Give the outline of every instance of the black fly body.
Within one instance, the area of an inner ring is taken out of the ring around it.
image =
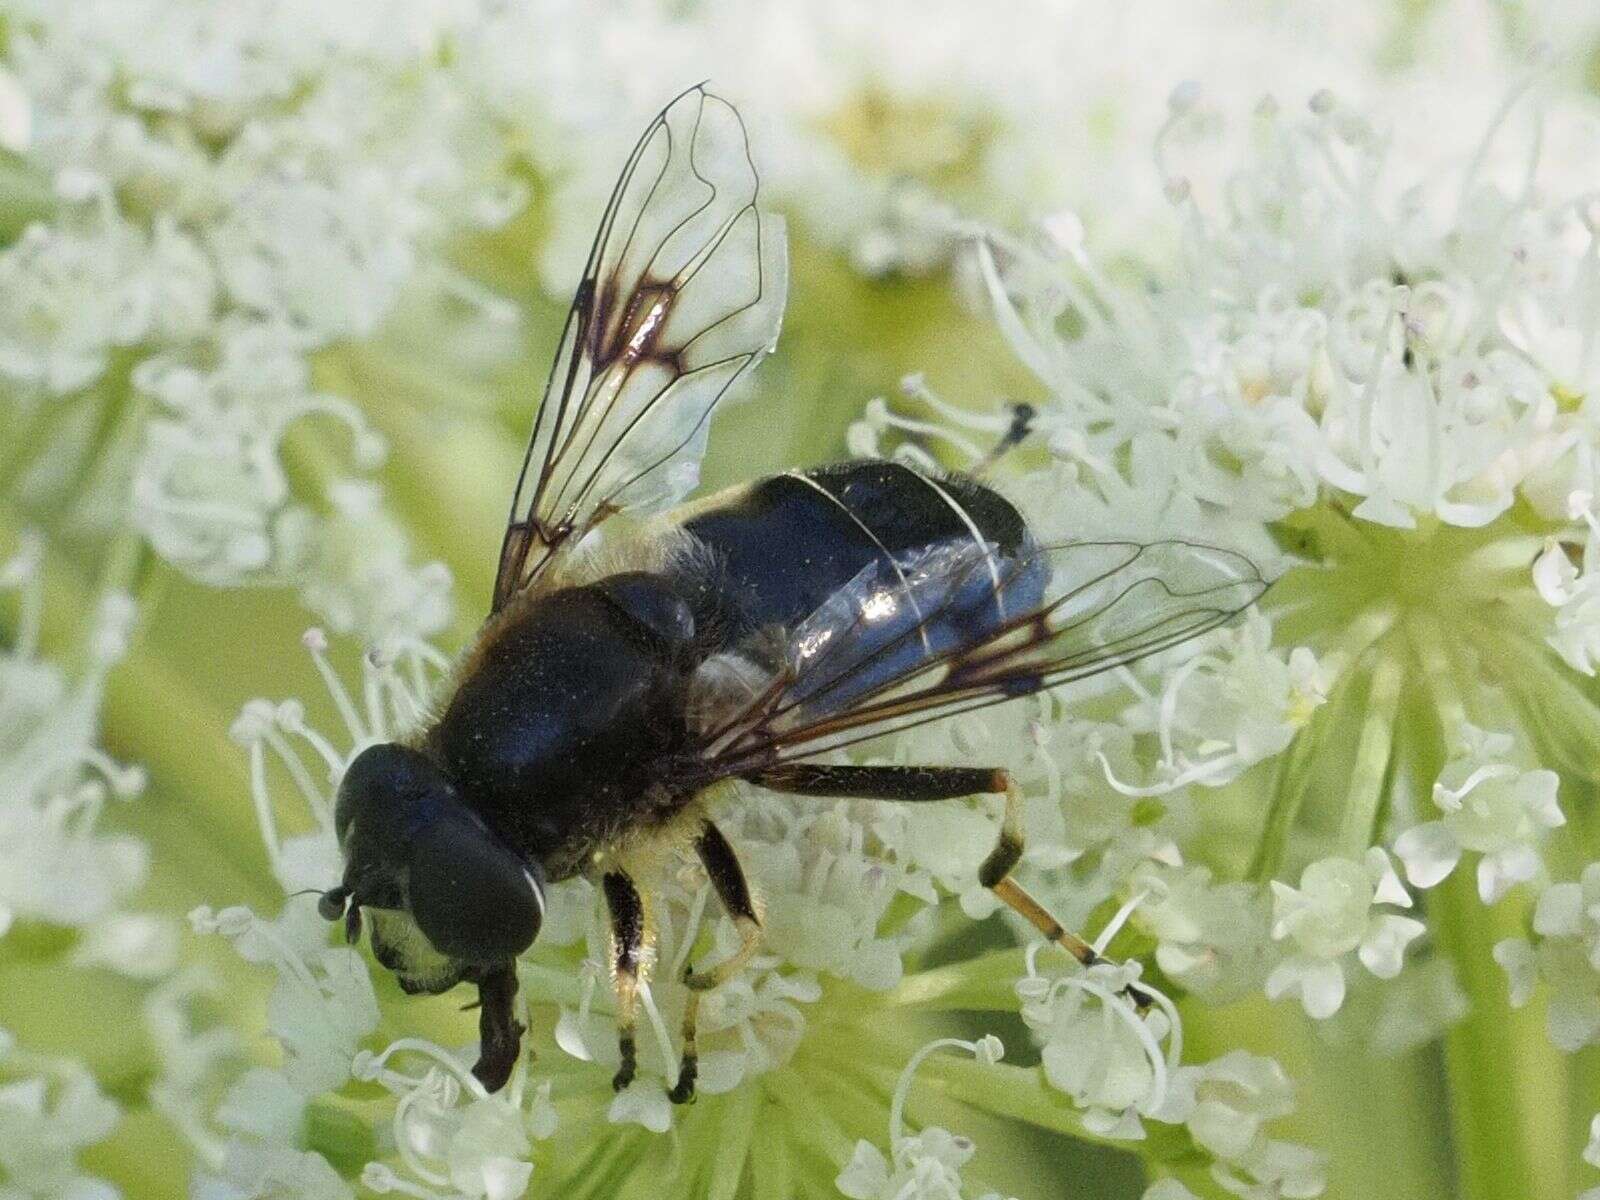
[[[706,970],[690,967],[681,1072],[670,1095],[681,1103],[694,1094],[696,998],[737,973],[760,943],[761,917],[735,850],[705,813],[704,797],[729,779],[794,794],[929,802],[989,793],[1005,797],[1005,818],[980,882],[1083,963],[1095,956],[1009,876],[1022,852],[1018,792],[1004,767],[840,765],[835,751],[893,731],[985,707],[1126,664],[1217,627],[1256,600],[1265,584],[1252,563],[1228,551],[1180,541],[1040,544],[1009,502],[976,480],[875,460],[788,471],[686,505],[714,407],[776,343],[787,286],[783,225],[758,207],[758,182],[742,122],[730,104],[697,86],[677,97],[644,131],[607,205],[560,342],[511,509],[489,614],[433,724],[406,741],[368,747],[352,763],[339,788],[336,821],[346,874],[318,905],[353,938],[369,927],[374,953],[408,991],[438,993],[466,981],[479,987],[481,1046],[475,1073],[491,1091],[505,1084],[519,1056],[515,960],[539,935],[547,884],[581,874],[596,881],[612,914],[621,1089],[633,1079],[636,991],[650,922],[630,864],[662,838],[692,847],[742,937],[741,951]],[[1021,413],[1007,440],[1024,438],[1031,412]]]

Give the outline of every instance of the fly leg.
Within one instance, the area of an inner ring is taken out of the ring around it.
[[[1021,828],[1021,794],[1008,770],[980,768],[792,764],[748,776],[748,781],[774,791],[802,795],[849,797],[917,802],[953,799],[976,794],[997,794],[1005,796],[1005,812],[996,845],[979,868],[979,881],[1044,935],[1086,967],[1104,961],[1088,942],[1066,928],[1010,875],[1023,853],[1024,843]],[[1142,1006],[1149,1001],[1135,988],[1134,1001]]]
[[[505,1085],[518,1059],[524,1026],[514,1018],[513,1005],[518,986],[514,963],[508,962],[485,970],[475,981],[479,990],[480,1054],[472,1072],[490,1093],[496,1092]]]
[[[630,876],[621,870],[609,872],[603,877],[602,886],[611,918],[613,937],[613,984],[615,993],[620,1062],[619,1068],[613,1079],[613,1088],[619,1092],[628,1087],[636,1074],[637,1060],[635,1030],[639,977],[645,938],[645,916],[643,902]]]
[[[734,921],[741,939],[740,947],[732,956],[704,970],[696,971],[691,963],[685,966],[684,982],[688,990],[683,1026],[683,1045],[679,1077],[668,1096],[673,1103],[686,1103],[693,1099],[697,1073],[696,1026],[701,995],[732,978],[748,963],[760,944],[760,922],[749,887],[734,850],[714,824],[706,819],[696,843],[696,851],[724,908]]]

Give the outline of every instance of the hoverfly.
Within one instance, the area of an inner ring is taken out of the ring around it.
[[[510,511],[490,612],[435,720],[409,740],[365,748],[338,786],[336,829],[346,865],[342,883],[323,894],[318,909],[356,940],[367,915],[374,954],[408,992],[438,993],[466,981],[479,988],[480,1055],[473,1072],[492,1091],[505,1084],[521,1052],[514,963],[540,933],[546,885],[581,874],[599,883],[612,919],[621,1090],[636,1074],[634,1023],[647,920],[629,864],[666,838],[691,846],[743,938],[740,951],[706,970],[690,966],[680,1074],[670,1096],[681,1103],[694,1094],[696,999],[737,973],[759,946],[761,915],[734,849],[706,814],[705,797],[726,780],[804,796],[932,801],[995,793],[1006,798],[1003,823],[980,880],[1048,937],[1086,963],[1095,955],[1009,876],[1022,853],[1018,792],[1004,767],[862,765],[838,761],[837,750],[886,733],[1006,701],[1129,663],[1217,627],[1254,601],[1266,585],[1247,559],[1184,541],[1038,544],[1014,506],[972,477],[929,474],[887,461],[858,461],[779,474],[688,504],[714,407],[775,346],[786,295],[786,241],[781,221],[758,208],[758,178],[737,110],[700,85],[681,94],[652,121],[633,150],[605,209],[559,344]]]

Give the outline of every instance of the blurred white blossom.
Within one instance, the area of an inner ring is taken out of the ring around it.
[[[115,761],[99,744],[100,712],[107,676],[126,652],[137,610],[128,595],[112,590],[93,606],[73,645],[48,658],[41,649],[46,593],[44,538],[26,533],[8,557],[0,559],[0,887],[0,959],[27,958],[18,940],[59,932],[70,934],[42,959],[66,972],[49,986],[85,988],[112,974],[140,984],[162,980],[177,964],[177,934],[169,918],[130,907],[149,870],[149,847],[138,837],[108,830],[118,814],[107,810],[138,797],[145,787],[144,771]],[[37,1051],[0,1027],[0,1191],[19,1200],[113,1200],[120,1194],[111,1183],[83,1172],[78,1161],[82,1151],[110,1137],[122,1120],[122,1106],[107,1096],[93,1069],[67,1055]],[[109,1024],[118,1019],[118,1004],[110,998],[95,1013]]]
[[[22,1200],[114,1200],[120,1193],[108,1182],[80,1172],[75,1161],[79,1152],[111,1135],[121,1116],[118,1106],[103,1094],[91,1073],[71,1061],[51,1060],[22,1050],[0,1029],[0,1067],[8,1077],[0,1086],[0,1166],[8,1193]]]
[[[341,502],[341,488],[382,461],[385,445],[356,405],[313,381],[314,355],[374,335],[409,288],[441,288],[476,304],[483,321],[503,320],[508,307],[457,276],[443,256],[450,237],[502,223],[520,207],[523,190],[508,167],[513,154],[469,76],[452,67],[447,48],[482,31],[482,6],[467,4],[345,5],[333,20],[322,5],[262,0],[228,6],[90,0],[85,4],[19,3],[8,20],[8,88],[27,97],[27,136],[11,121],[17,153],[53,196],[49,211],[0,252],[0,367],[23,431],[78,413],[96,414],[110,436],[76,451],[115,464],[93,476],[98,496],[61,494],[68,447],[51,447],[30,470],[24,493],[52,508],[76,502],[100,521],[131,522],[165,559],[209,584],[300,583],[309,602],[339,627],[388,628],[404,615],[417,635],[435,632],[445,621],[438,597],[394,611],[344,552],[355,525],[409,553],[375,501]],[[290,470],[289,439],[316,436],[332,450],[312,477]]]
[[[1385,0],[1328,7],[1300,0],[1265,5],[1164,0],[1111,11],[1091,3],[1032,0],[981,13],[954,0],[853,5],[827,0],[799,4],[716,0],[687,7],[653,0],[596,3],[538,0],[506,6],[470,53],[508,120],[531,125],[533,153],[558,184],[546,271],[561,292],[569,289],[587,247],[591,218],[611,187],[610,167],[627,135],[686,81],[709,77],[732,95],[749,101],[754,145],[773,195],[800,216],[808,236],[839,248],[867,275],[922,272],[947,262],[969,218],[1006,225],[1054,212],[1117,247],[1166,243],[1165,196],[1195,185],[1217,159],[1222,117],[1273,91],[1296,105],[1327,86],[1411,118],[1394,129],[1397,153],[1422,168],[1464,163],[1473,153],[1472,133],[1490,120],[1500,96],[1535,68],[1535,57],[1508,41],[1488,7],[1468,4],[1436,5],[1404,22]],[[1581,161],[1585,104],[1552,87],[1564,161]],[[615,155],[592,154],[597,138],[617,143]],[[596,76],[613,85],[597,95]]]
[[[144,787],[143,771],[116,762],[97,745],[98,716],[106,676],[123,653],[135,612],[127,595],[111,594],[101,602],[85,641],[85,660],[75,677],[39,654],[38,625],[44,603],[43,540],[29,535],[10,559],[0,562],[0,601],[8,590],[16,596],[17,636],[0,653],[0,938],[15,920],[29,920],[74,927],[97,937],[98,952],[116,959],[119,924],[127,919],[118,911],[146,876],[148,851],[138,839],[99,828],[106,807],[136,797]]]
[[[1541,894],[1534,910],[1531,941],[1523,938],[1506,939],[1494,946],[1494,957],[1507,974],[1512,1006],[1521,1007],[1531,999],[1536,983],[1543,983],[1548,990],[1546,1013],[1550,1038],[1561,1049],[1572,1052],[1600,1039],[1600,863],[1590,863],[1577,881],[1553,883]]]

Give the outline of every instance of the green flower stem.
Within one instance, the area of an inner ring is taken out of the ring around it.
[[[1395,1057],[1379,1057],[1363,1049],[1332,1045],[1328,1033],[1283,1002],[1274,1004],[1258,994],[1221,1008],[1195,1003],[1184,1005],[1186,1059],[1201,1063],[1237,1050],[1276,1058],[1294,1084],[1295,1110],[1271,1128],[1271,1136],[1296,1140],[1328,1155],[1328,1200],[1447,1200],[1451,1155],[1442,1119],[1438,1057],[1423,1049]],[[1509,1193],[1502,1200],[1521,1200]]]
[[[1463,864],[1429,895],[1429,919],[1440,949],[1451,956],[1470,1003],[1469,1015],[1448,1032],[1445,1043],[1451,1122],[1459,1167],[1459,1194],[1466,1200],[1488,1200],[1515,1196],[1535,1200],[1565,1196],[1571,1148],[1566,1145],[1565,1124],[1558,1116],[1566,1107],[1568,1061],[1549,1043],[1536,1009],[1511,1010],[1505,977],[1491,956],[1495,942],[1525,932],[1529,902],[1520,889],[1494,906],[1485,906],[1478,897],[1474,872]],[[1469,717],[1454,676],[1443,632],[1434,619],[1420,616],[1409,627],[1450,750],[1461,745]]]
[[[1308,791],[1305,778],[1306,768],[1312,757],[1313,735],[1302,732],[1272,766],[1271,799],[1262,833],[1243,879],[1261,886],[1277,876],[1282,867],[1289,840]]]
[[[863,992],[862,1003],[876,1003],[888,1008],[905,1006],[921,1012],[946,1011],[1015,1011],[1018,1005],[1015,983],[1025,969],[1025,951],[1020,947],[988,952],[973,958],[909,975],[893,988],[883,993]]]
[[[1446,757],[1451,757],[1464,747],[1465,733],[1470,723],[1465,704],[1457,684],[1443,631],[1434,618],[1419,613],[1413,615],[1406,627],[1421,666],[1424,680],[1433,700],[1445,738]]]
[[[566,1200],[616,1200],[619,1192],[629,1180],[638,1177],[643,1160],[650,1151],[652,1142],[659,1140],[639,1133],[632,1133],[627,1136],[601,1140],[580,1168],[562,1176],[563,1186],[551,1190],[550,1194],[563,1196]]]
[[[1390,656],[1381,656],[1374,669],[1369,690],[1367,711],[1362,727],[1343,815],[1339,844],[1350,857],[1359,860],[1373,843],[1376,820],[1393,743],[1393,731],[1403,677],[1400,663]]]
[[[137,638],[127,657],[109,673],[101,720],[108,749],[146,768],[153,785],[133,804],[112,809],[116,823],[149,840],[161,869],[152,878],[149,900],[171,910],[221,896],[252,905],[272,904],[278,897],[249,806],[232,800],[249,791],[244,756],[228,738],[226,725],[186,681]],[[48,646],[65,647],[79,644],[91,618],[97,591],[73,566],[54,556],[45,563],[43,636]],[[0,541],[13,542],[22,523],[10,508],[0,508]]]
[[[843,1163],[849,1159],[855,1142],[838,1123],[831,1108],[820,1103],[817,1094],[800,1081],[798,1071],[777,1071],[761,1077],[761,1087],[764,1094],[786,1110],[789,1116],[788,1127],[801,1137],[803,1146],[813,1151],[816,1156],[831,1163]],[[818,1068],[824,1072],[828,1070],[825,1065]],[[885,1108],[879,1116],[887,1114]]]
[[[788,1143],[778,1123],[770,1122],[758,1127],[755,1135],[757,1147],[753,1160],[753,1200],[790,1200],[796,1195],[793,1164]]]
[[[706,1200],[733,1200],[740,1183],[754,1130],[755,1118],[759,1105],[737,1096],[718,1097],[721,1120],[716,1140],[717,1149],[706,1190],[702,1194]]]
[[[627,1134],[639,1145],[631,1168],[605,1196],[605,1200],[658,1200],[663,1195],[693,1187],[696,1195],[702,1195],[708,1168],[706,1157],[718,1149],[716,1135],[698,1136],[687,1132],[680,1138],[662,1138],[635,1128]],[[692,1119],[698,1127],[714,1123],[714,1115],[697,1112]],[[739,1148],[740,1159],[736,1165],[742,1166],[743,1149]],[[714,1159],[711,1167],[719,1164],[721,1159]]]
[[[1480,902],[1472,870],[1461,867],[1428,894],[1430,923],[1440,949],[1451,956],[1470,1002],[1469,1015],[1446,1034],[1445,1047],[1450,1123],[1454,1138],[1460,1200],[1570,1200],[1568,1176],[1576,1150],[1568,1144],[1563,1114],[1568,1100],[1568,1060],[1549,1042],[1538,1006],[1511,1009],[1504,975],[1491,956],[1493,945],[1503,938],[1520,935],[1525,930],[1528,906],[1520,891],[1489,908]]]
[[[1600,857],[1600,798],[1594,785],[1577,780],[1564,780],[1562,804],[1569,820],[1568,826],[1549,842],[1546,855],[1547,865],[1555,880],[1577,881],[1585,867]],[[1566,1137],[1572,1174],[1569,1191],[1575,1194],[1600,1184],[1600,1169],[1582,1161],[1580,1154],[1588,1139],[1590,1122],[1600,1108],[1600,1053],[1590,1047],[1566,1058],[1569,1072],[1569,1097],[1566,1107]]]
[[[1564,778],[1564,792],[1578,781],[1600,782],[1600,755],[1594,751],[1600,744],[1600,706],[1572,669],[1559,659],[1549,647],[1524,630],[1508,623],[1487,636],[1475,639],[1475,645],[1526,721],[1538,748],[1539,762],[1557,770]],[[1591,860],[1600,848],[1600,839],[1580,834],[1575,819],[1572,834],[1586,852],[1580,866]],[[1590,794],[1578,808],[1592,807],[1596,799]]]

